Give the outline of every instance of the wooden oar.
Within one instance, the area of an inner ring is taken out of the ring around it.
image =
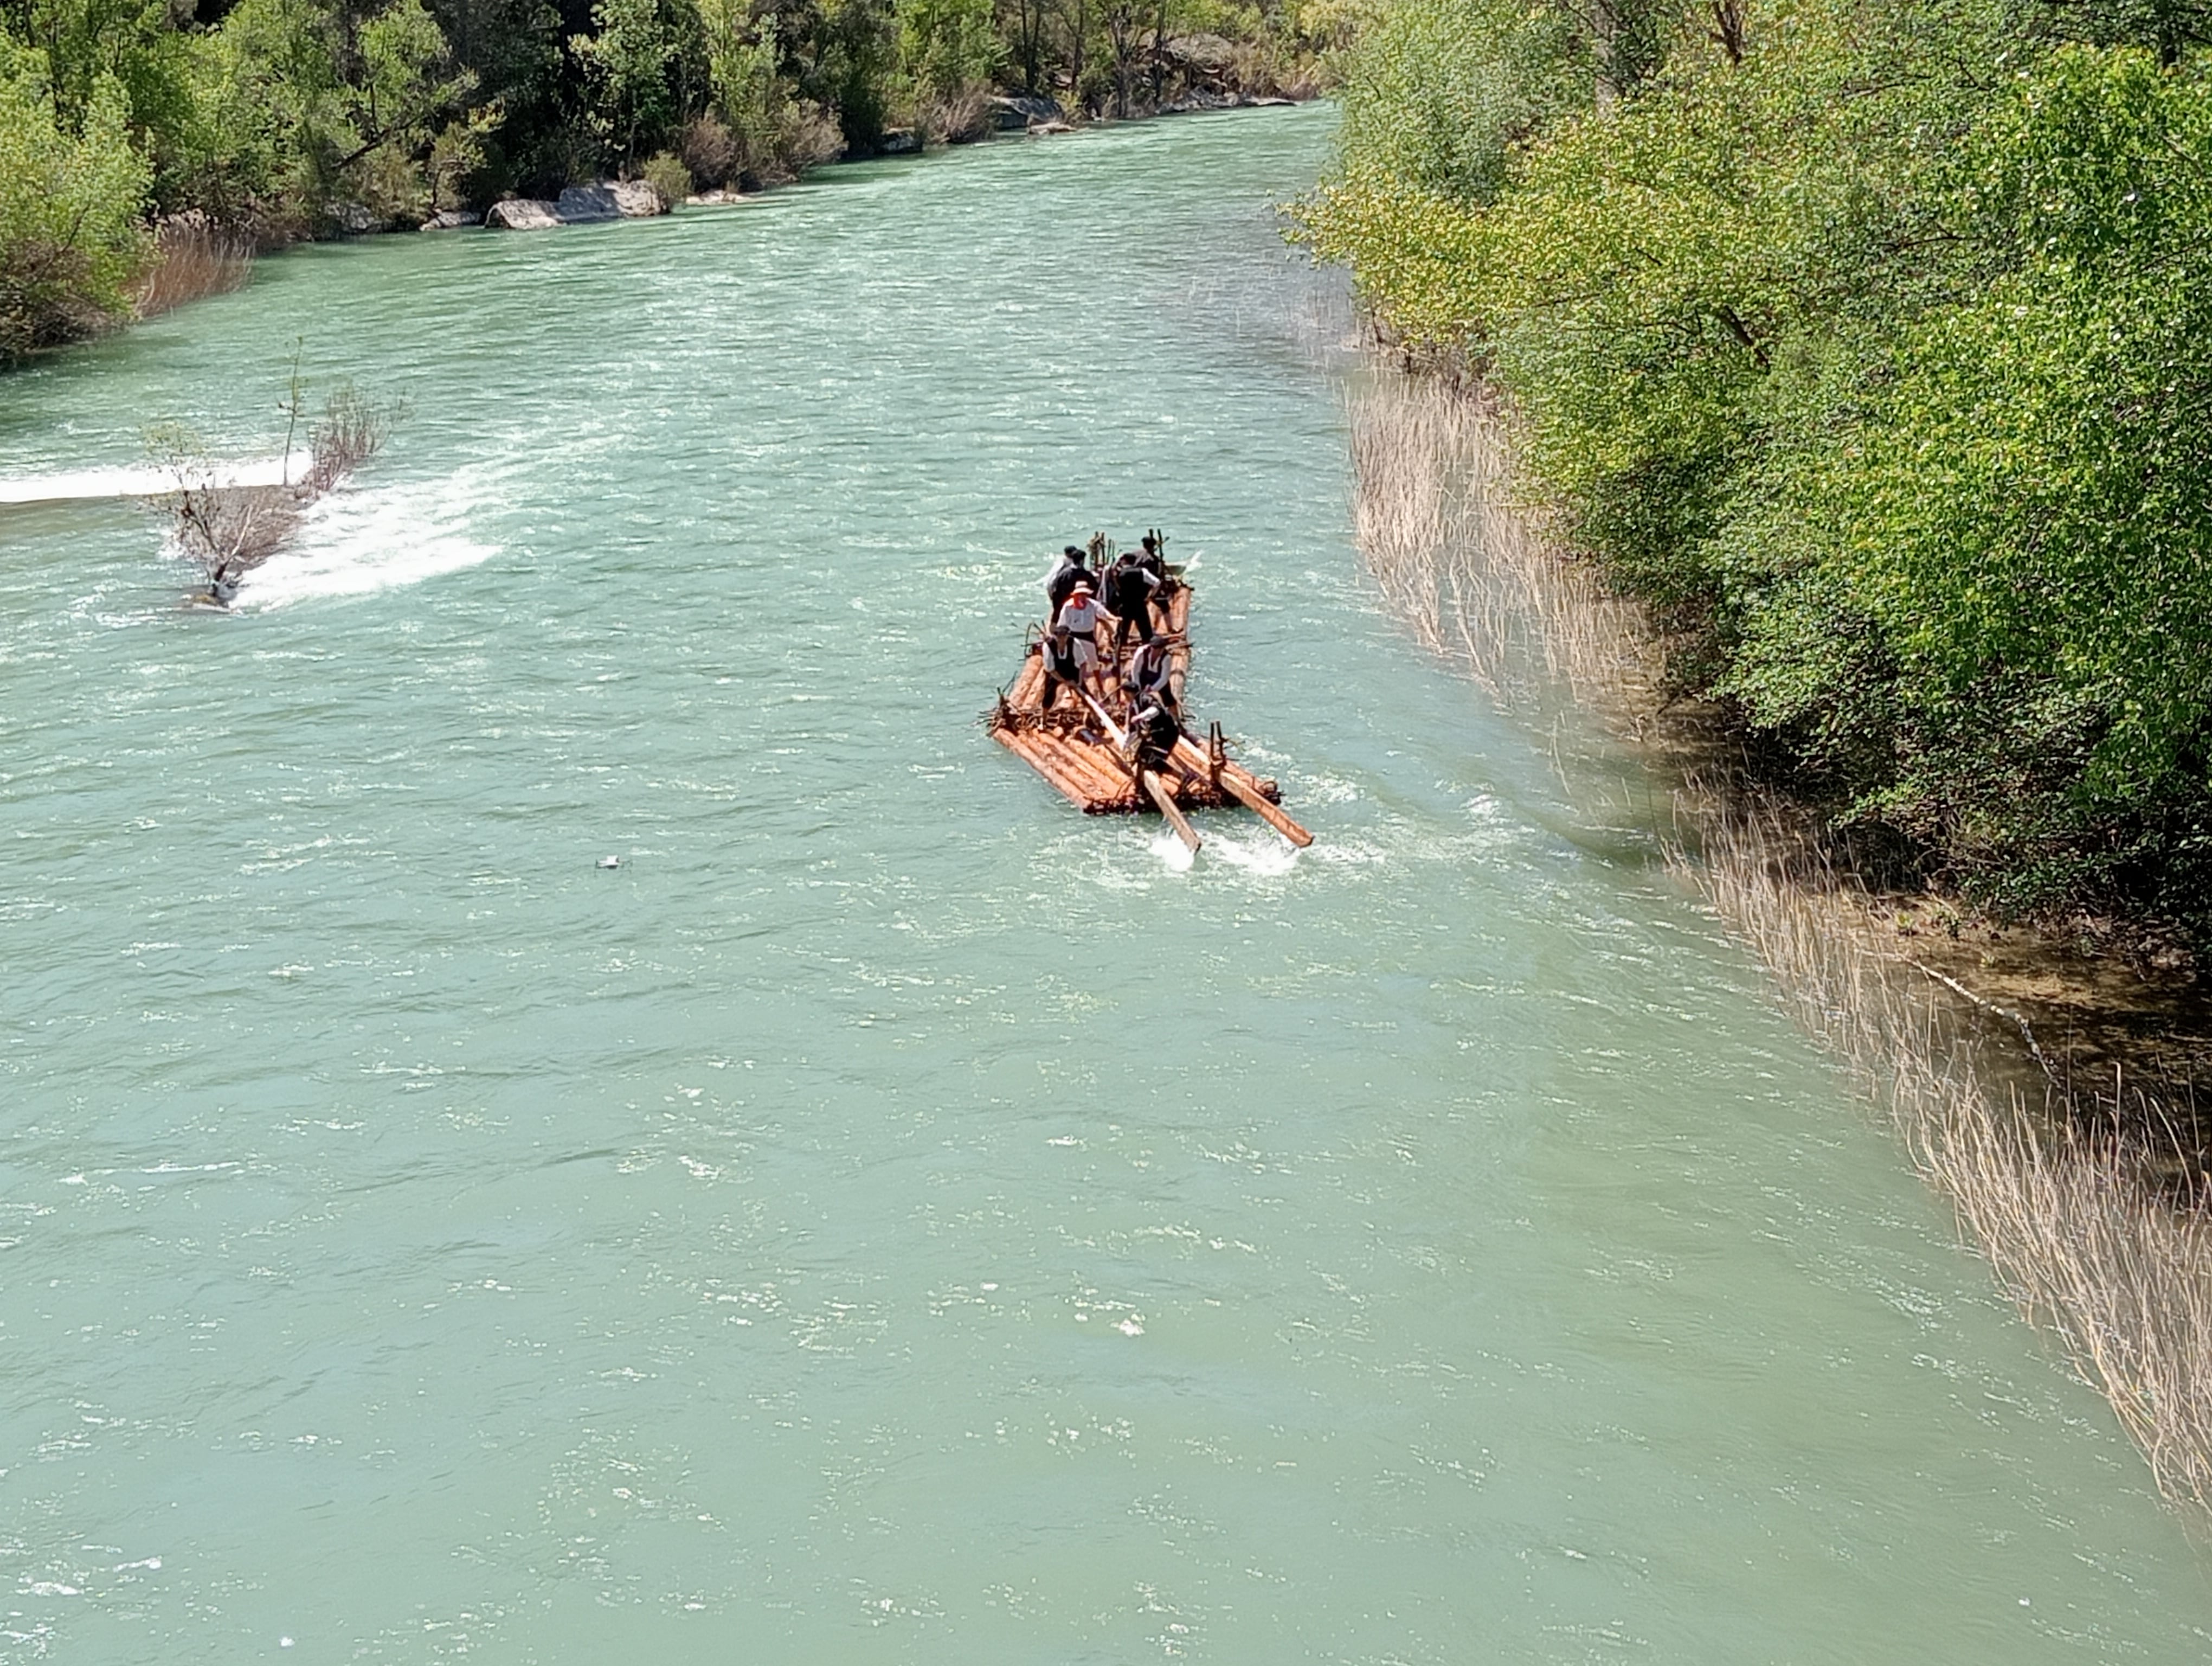
[[[1139,781],[1193,855],[1199,852],[1203,842],[1176,805],[1158,776],[1150,769],[1138,769]],[[1130,750],[1127,733],[1111,719],[1102,704],[1085,690],[1082,697],[1123,751]]]
[[[1303,848],[1313,843],[1313,836],[1256,790],[1232,774],[1224,771],[1220,783],[1223,788],[1261,817],[1296,847]]]
[[[1218,790],[1225,792],[1257,813],[1295,847],[1304,848],[1313,843],[1313,836],[1265,797],[1249,771],[1228,762],[1218,724],[1213,726],[1205,754],[1200,754],[1196,739],[1187,733],[1177,745],[1185,754],[1185,768],[1191,768],[1193,760],[1204,768],[1208,780]]]
[[[1157,775],[1150,770],[1141,770],[1140,775],[1141,783],[1182,842],[1194,855],[1199,852],[1202,841],[1175,802]]]

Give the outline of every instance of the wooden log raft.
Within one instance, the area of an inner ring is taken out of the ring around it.
[[[1040,710],[1044,675],[1039,647],[1034,641],[1018,675],[988,719],[990,732],[998,742],[1029,763],[1066,798],[1089,814],[1131,814],[1156,809],[1121,749],[1082,702],[1064,694],[1049,716]],[[1281,794],[1275,781],[1257,776],[1228,757],[1216,725],[1204,741],[1184,731],[1159,773],[1161,784],[1176,805],[1188,809],[1249,806],[1297,845],[1311,843],[1310,836],[1277,808]],[[1171,684],[1180,705],[1189,666],[1188,623],[1192,595],[1188,583],[1177,581],[1164,605],[1155,605],[1155,622],[1169,636]],[[1115,719],[1127,716],[1118,676],[1127,654],[1116,654],[1109,629],[1101,629],[1100,655]],[[1133,632],[1126,652],[1133,652],[1137,641]]]

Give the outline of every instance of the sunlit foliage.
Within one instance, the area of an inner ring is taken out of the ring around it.
[[[1827,0],[1710,8],[1671,27],[1661,64],[1626,89],[1590,68],[1586,15],[1504,9],[1479,27],[1464,9],[1406,0],[1354,52],[1342,166],[1305,209],[1304,235],[1352,267],[1367,302],[1395,336],[1457,353],[1511,397],[1530,473],[1571,540],[1668,632],[1676,685],[1728,699],[1838,818],[1904,834],[1940,873],[2002,909],[2081,905],[2161,913],[2212,931],[2212,80],[2163,14],[2143,13],[2151,39],[2083,44],[2084,13],[2022,5]]]
[[[136,207],[147,186],[149,167],[128,138],[126,95],[118,78],[103,75],[83,89],[71,119],[59,114],[45,53],[0,39],[0,361],[68,337],[127,304],[128,291],[149,252],[147,237],[136,222]]]

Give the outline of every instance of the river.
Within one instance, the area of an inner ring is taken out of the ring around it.
[[[250,286],[0,382],[0,478],[132,465],[148,423],[182,419],[232,454],[274,450],[289,365],[411,404],[386,451],[222,617],[193,612],[143,511],[98,502],[0,511],[0,1657],[9,1661],[994,1662],[2174,1662],[2212,1656],[2205,1563],[2098,1401],[2003,1304],[1898,1148],[1645,845],[1563,796],[1548,745],[1409,647],[1350,548],[1342,386],[1325,284],[1279,245],[1270,210],[1324,164],[1332,116],[1319,108],[1232,113],[844,169],[750,206],[551,234],[386,239],[265,261]],[[1319,836],[1296,858],[1249,818],[1213,817],[1194,865],[1147,824],[1085,821],[981,730],[1060,542],[1165,526],[1199,581],[1194,689]]]

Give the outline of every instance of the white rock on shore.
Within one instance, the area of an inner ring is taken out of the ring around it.
[[[516,230],[545,229],[558,226],[562,222],[555,204],[541,200],[516,198],[495,203],[486,214],[485,223],[488,228]]]
[[[652,185],[643,181],[604,181],[586,185],[572,185],[563,190],[555,208],[562,223],[590,223],[625,217],[650,217],[668,212],[668,205]]]
[[[484,217],[487,227],[514,230],[545,229],[559,225],[599,223],[622,218],[648,217],[668,213],[669,205],[653,185],[644,181],[605,181],[564,188],[556,202],[516,198],[494,204]]]

